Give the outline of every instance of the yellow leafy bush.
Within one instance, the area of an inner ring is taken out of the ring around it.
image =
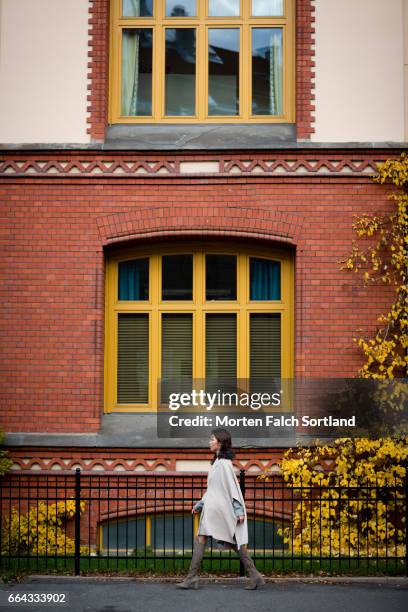
[[[20,554],[46,554],[50,555],[67,554],[73,554],[75,550],[75,541],[66,535],[66,522],[75,516],[75,499],[70,498],[53,504],[47,504],[40,501],[25,514],[19,513],[15,507],[11,509],[10,517],[4,521],[2,540],[2,553],[13,555]],[[80,500],[80,513],[85,510],[85,502]],[[89,552],[89,547],[81,546],[81,552],[85,554]]]
[[[293,489],[294,505],[291,525],[278,530],[293,553],[311,555],[382,557],[405,557],[405,504],[404,481],[408,456],[408,438],[399,439],[383,438],[377,440],[340,438],[334,444],[311,448],[289,449],[284,455],[281,465],[282,473],[286,486]],[[335,460],[332,468],[329,472],[322,469],[322,461],[327,459]],[[261,480],[268,480],[271,476],[267,471],[257,477]],[[302,502],[299,498],[300,487],[304,487],[302,491]]]

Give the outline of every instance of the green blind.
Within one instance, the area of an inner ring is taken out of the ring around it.
[[[193,341],[192,314],[188,313],[185,314],[162,314],[162,362],[161,385],[161,401],[166,405],[170,394],[175,393],[191,392]]]
[[[148,403],[148,372],[149,350],[149,315],[145,314],[123,313],[118,315],[118,372],[117,387],[118,403],[132,403],[141,404]]]
[[[237,374],[237,325],[236,314],[206,314],[206,378],[227,379],[235,379]]]
[[[192,374],[192,314],[163,314],[162,319],[162,379],[169,379],[182,378],[186,377],[191,378]]]
[[[266,380],[272,377],[281,378],[281,315],[278,313],[255,313],[250,315],[250,375],[251,379],[262,379]]]

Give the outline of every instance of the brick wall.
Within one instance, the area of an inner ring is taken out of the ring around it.
[[[388,287],[358,288],[356,275],[339,270],[339,260],[348,254],[354,234],[351,227],[354,214],[391,209],[392,205],[386,198],[386,190],[363,175],[256,176],[204,177],[160,176],[117,178],[105,176],[61,178],[31,178],[28,171],[24,178],[0,177],[0,204],[2,212],[1,323],[1,422],[5,431],[70,432],[97,432],[103,410],[104,272],[104,249],[111,248],[103,231],[107,219],[111,219],[119,240],[144,236],[166,235],[166,223],[171,229],[171,235],[184,234],[183,223],[192,230],[197,217],[197,235],[202,235],[204,218],[207,232],[213,228],[218,235],[246,236],[254,222],[257,235],[268,227],[277,241],[284,228],[296,250],[295,289],[295,376],[354,376],[363,358],[351,339],[358,334],[372,333],[376,326],[376,317],[391,304],[393,289]],[[87,154],[91,160],[104,160],[107,156]],[[117,161],[127,156],[117,153],[109,156]],[[370,154],[358,151],[359,160],[363,160]],[[40,159],[33,154],[26,154],[24,159]],[[76,154],[72,157],[85,160],[86,154]]]
[[[103,142],[108,121],[109,51],[109,0],[90,0],[89,22],[88,85],[88,122],[89,126],[87,132],[95,142]],[[297,139],[308,140],[314,131],[313,123],[314,117],[314,37],[314,5],[313,0],[296,0],[296,41],[295,45],[296,59],[295,79],[296,97],[296,113]]]

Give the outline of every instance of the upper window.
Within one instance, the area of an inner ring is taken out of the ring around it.
[[[254,389],[272,378],[291,378],[293,361],[292,296],[292,259],[289,252],[263,248],[254,250],[240,245],[209,243],[201,244],[185,242],[179,245],[163,245],[161,249],[130,250],[111,256],[107,265],[106,360],[106,382],[105,411],[156,410],[159,402],[158,380],[165,384],[165,393],[174,384],[187,386],[192,379],[205,380],[210,385],[222,380],[232,384],[239,379],[250,379]]]
[[[294,122],[294,0],[113,0],[111,22],[111,94],[110,123],[193,122]]]

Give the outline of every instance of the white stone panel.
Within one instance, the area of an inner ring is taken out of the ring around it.
[[[90,139],[86,132],[87,103],[88,21],[89,0],[0,0],[0,143],[87,143]]]
[[[316,69],[315,85],[316,107],[315,133],[311,140],[319,142],[376,142],[391,141],[400,142],[404,140],[404,45],[403,0],[315,0],[316,32]]]
[[[176,460],[176,471],[200,472],[208,472],[210,465],[210,461],[202,460]]]

